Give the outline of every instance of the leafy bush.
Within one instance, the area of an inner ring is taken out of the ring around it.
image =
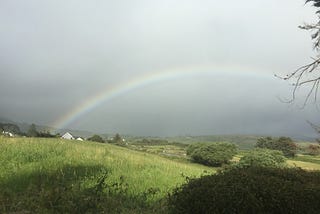
[[[59,136],[60,135],[55,135],[50,133],[49,131],[44,131],[46,132],[38,132],[38,133],[37,137],[46,138],[54,138]]]
[[[108,143],[116,144],[117,145],[124,146],[126,145],[125,140],[125,139],[120,136],[121,135],[117,133],[111,140],[108,140]]]
[[[27,135],[29,137],[38,137],[39,133],[36,129],[36,128],[35,124],[31,124],[28,130]]]
[[[191,213],[310,213],[320,213],[320,205],[319,201],[320,197],[320,171],[307,171],[297,168],[275,168],[253,167],[247,168],[237,168],[211,175],[206,176],[196,179],[191,179],[185,184],[175,189],[168,197],[168,202],[171,213],[182,213],[186,214]]]
[[[320,146],[318,145],[311,144],[307,147],[306,152],[307,154],[315,156],[320,155]]]
[[[264,138],[259,138],[255,146],[257,148],[264,148],[273,150],[277,150],[282,151],[285,156],[288,157],[294,157],[296,153],[297,149],[297,147],[295,143],[293,142],[291,138],[287,137],[272,138],[270,137],[262,137]]]
[[[254,166],[271,167],[282,167],[286,165],[286,159],[281,151],[276,150],[262,149],[254,149],[242,157],[241,157],[240,161],[235,165],[242,167]]]
[[[87,139],[87,140],[91,141],[104,143],[105,142],[101,136],[97,135],[93,135],[93,136]]]
[[[197,149],[203,146],[209,145],[205,143],[194,143],[192,144],[191,144],[187,147],[186,152],[187,155],[192,155],[193,152]]]
[[[199,163],[210,166],[220,166],[229,162],[236,153],[236,147],[234,144],[226,143],[215,143],[209,144],[200,143],[196,144],[191,144],[187,149],[187,154],[190,155],[193,161]]]

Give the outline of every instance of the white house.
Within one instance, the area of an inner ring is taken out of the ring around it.
[[[3,135],[11,137],[15,137],[13,136],[15,135],[10,132],[5,131],[1,132],[4,134]]]
[[[70,140],[74,140],[75,138],[68,132],[67,131],[64,135],[63,134],[61,138]]]

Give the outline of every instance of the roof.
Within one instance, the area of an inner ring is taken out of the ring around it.
[[[64,135],[63,134],[61,138],[68,139],[74,139],[74,137],[68,132],[67,131]]]

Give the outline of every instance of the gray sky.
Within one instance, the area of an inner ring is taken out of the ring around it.
[[[39,0],[0,0],[0,95],[1,99],[0,116],[13,120],[46,125],[56,125],[56,121],[105,89],[125,85],[125,82],[145,76],[174,69],[182,72],[191,67],[195,73],[200,66],[215,65],[232,66],[231,72],[212,68],[213,75],[194,75],[161,81],[131,90],[107,102],[103,102],[67,125],[67,128],[80,129],[106,133],[115,132],[139,135],[230,134],[266,134],[309,135],[314,133],[305,121],[310,120],[317,123],[319,113],[315,106],[311,104],[301,111],[296,105],[288,105],[279,101],[278,97],[290,98],[290,85],[275,78],[272,74],[285,74],[308,62],[314,54],[309,33],[298,29],[298,25],[316,20],[315,10],[309,5],[305,6],[303,0],[271,0],[267,1],[247,0],[218,1],[214,0],[164,0],[160,1],[144,0],[131,1],[127,0],[110,1],[58,0],[53,1]]]

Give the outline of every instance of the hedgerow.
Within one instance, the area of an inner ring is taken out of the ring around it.
[[[186,214],[191,213],[259,213],[306,213],[311,214],[320,213],[320,171],[309,172],[298,168],[276,168],[254,167],[236,168],[212,175],[208,175],[197,179],[191,179],[185,184],[175,189],[168,197],[169,208],[171,213],[182,213]]]

